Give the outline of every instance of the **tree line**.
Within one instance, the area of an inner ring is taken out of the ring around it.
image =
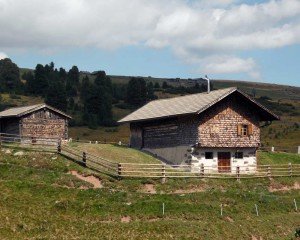
[[[106,75],[105,71],[98,71],[92,74],[81,74],[77,66],[74,66],[68,71],[61,67],[57,69],[53,62],[45,65],[37,64],[33,71],[25,71],[20,77],[20,68],[8,58],[0,60],[0,93],[5,93],[42,97],[46,103],[56,108],[66,112],[72,115],[73,119],[69,124],[79,126],[86,125],[92,128],[97,128],[97,126],[114,126],[116,123],[113,117],[113,106],[120,108],[133,110],[143,105],[152,100],[157,99],[155,92],[160,91],[177,94],[181,94],[194,93],[206,91],[206,86],[197,83],[192,87],[185,87],[181,86],[175,87],[164,81],[161,86],[158,82],[146,81],[141,77],[131,77],[128,83],[112,83],[110,77]],[[4,107],[0,104],[0,109]]]

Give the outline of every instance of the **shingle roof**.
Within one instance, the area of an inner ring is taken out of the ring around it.
[[[72,117],[59,110],[52,107],[43,103],[42,104],[38,104],[29,106],[20,107],[10,108],[1,112],[0,113],[0,118],[15,117],[20,117],[24,115],[43,108],[47,108],[64,116],[71,119]]]
[[[278,117],[270,111],[258,103],[251,99],[245,94],[241,92],[234,87],[211,91],[210,93],[201,93],[188,95],[184,96],[152,101],[147,104],[139,109],[128,115],[122,119],[117,122],[121,123],[139,121],[155,119],[160,118],[165,118],[179,115],[190,114],[198,114],[202,112],[221,100],[232,93],[237,91],[246,97],[269,114],[273,116],[274,119],[278,119]]]

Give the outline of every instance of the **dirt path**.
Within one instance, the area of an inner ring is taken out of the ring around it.
[[[268,190],[269,190],[269,192],[287,191],[292,190],[300,190],[300,184],[299,182],[295,182],[293,186],[278,186],[280,187],[274,186],[270,186]]]
[[[152,194],[156,194],[156,190],[154,184],[144,184],[142,190],[141,188],[141,192],[146,193]]]
[[[91,176],[84,176],[78,173],[78,172],[74,170],[69,172],[71,173],[69,174],[73,174],[72,175],[77,177],[79,179],[90,183],[93,184],[93,188],[101,188],[103,187],[100,180],[94,176],[90,175]]]

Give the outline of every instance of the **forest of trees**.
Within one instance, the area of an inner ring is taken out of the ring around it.
[[[70,124],[79,126],[84,125],[94,128],[98,126],[112,126],[116,125],[113,116],[113,106],[120,108],[133,110],[157,98],[154,91],[163,91],[168,93],[179,94],[195,93],[206,91],[206,86],[196,83],[194,87],[174,87],[165,82],[160,85],[158,82],[147,81],[140,77],[131,77],[128,83],[112,83],[110,77],[106,75],[105,71],[99,71],[92,74],[80,74],[78,67],[74,66],[68,71],[63,68],[56,68],[53,62],[45,65],[37,64],[34,71],[25,71],[20,77],[20,68],[8,58],[0,60],[0,93],[8,93],[13,96],[22,95],[42,97],[47,104],[73,115],[73,119]],[[0,97],[0,110],[8,106],[1,105],[1,94]]]

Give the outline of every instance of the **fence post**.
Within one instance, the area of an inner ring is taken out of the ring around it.
[[[237,181],[240,181],[240,168],[238,165],[236,168],[236,175]]]
[[[59,139],[57,147],[57,152],[60,153],[61,153],[61,141]]]
[[[274,152],[275,151],[275,147],[273,145],[271,148],[271,152]]]
[[[259,216],[258,207],[256,203],[255,205],[256,215]]]
[[[223,204],[221,204],[220,207],[220,215],[223,216]]]
[[[85,167],[86,165],[87,156],[86,158],[86,152],[83,152],[82,155],[82,160]]]
[[[122,171],[121,163],[118,163],[117,172],[119,181],[120,179],[121,181],[121,179],[122,175],[121,177]]]
[[[205,164],[201,163],[200,168],[200,177],[204,177],[204,165]]]
[[[289,176],[292,177],[292,164],[290,162],[288,165],[289,172]]]
[[[271,167],[272,166],[268,165],[267,170],[267,175],[270,179],[271,177]]]
[[[165,164],[162,164],[162,176],[161,183],[165,183],[166,181],[166,177]]]

